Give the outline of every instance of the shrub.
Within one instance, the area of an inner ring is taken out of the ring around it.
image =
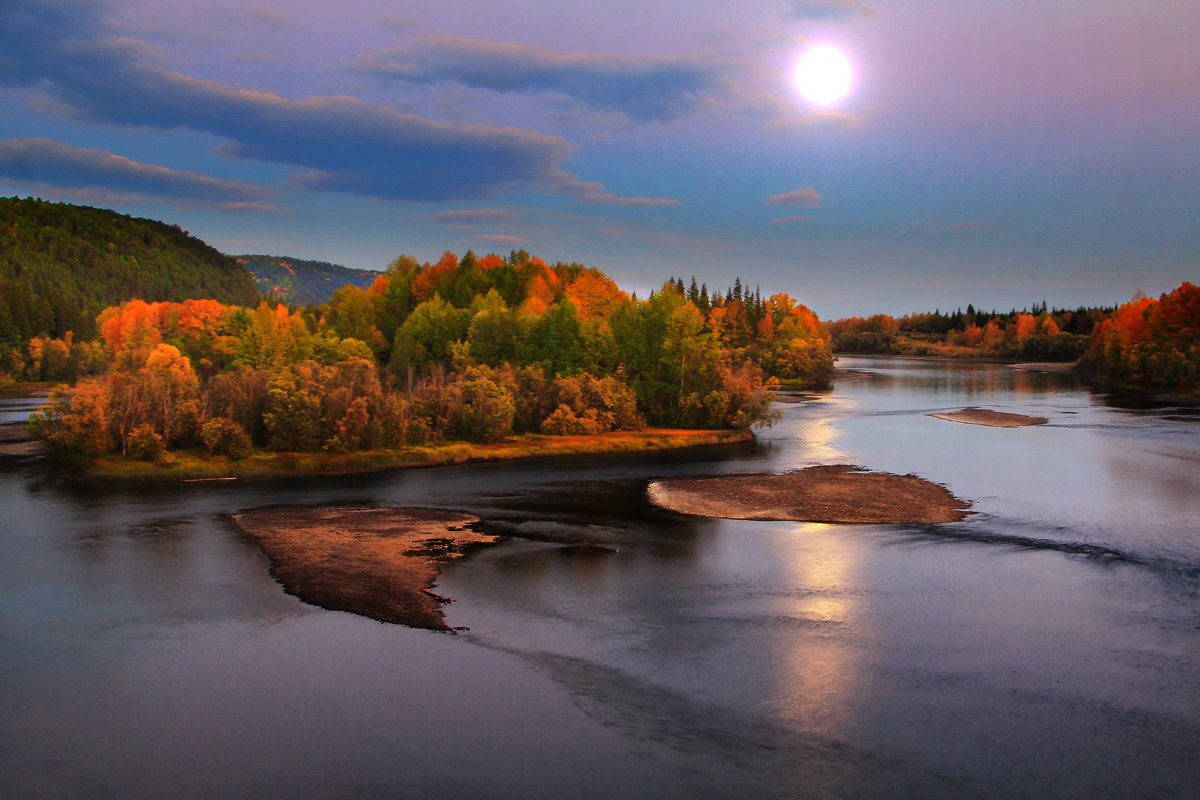
[[[476,367],[463,372],[463,378],[458,381],[461,391],[462,402],[455,410],[452,420],[452,428],[455,434],[468,441],[488,443],[500,441],[512,434],[516,407],[513,394],[504,384],[493,379],[490,373]]]
[[[211,454],[226,456],[234,460],[240,460],[249,455],[252,449],[250,438],[244,429],[231,419],[219,417],[208,420],[202,427],[200,435],[204,445]]]
[[[129,433],[126,443],[126,454],[131,458],[142,461],[158,461],[164,457],[166,450],[163,439],[149,424],[144,423],[137,426]]]
[[[566,436],[594,434],[600,432],[603,426],[596,413],[596,409],[589,409],[581,414],[576,414],[567,404],[561,404],[541,422],[540,429],[543,434]]]

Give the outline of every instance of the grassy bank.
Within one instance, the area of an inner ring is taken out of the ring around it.
[[[743,441],[753,438],[746,430],[698,430],[646,429],[638,431],[621,431],[585,436],[554,436],[527,434],[490,444],[451,442],[438,445],[340,454],[328,453],[283,453],[259,451],[242,460],[234,461],[199,450],[173,451],[160,462],[146,462],[111,456],[75,464],[85,477],[104,480],[169,481],[226,478],[265,478],[308,475],[357,473],[399,468],[548,456],[644,452]]]

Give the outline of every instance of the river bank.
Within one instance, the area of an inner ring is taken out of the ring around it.
[[[342,475],[395,469],[550,456],[649,452],[746,441],[754,437],[749,430],[691,430],[650,428],[637,431],[621,431],[579,436],[520,435],[495,443],[450,442],[437,445],[346,453],[284,453],[261,451],[237,461],[198,450],[172,451],[162,461],[148,462],[115,456],[68,461],[68,465],[87,480],[171,482],[236,478],[263,479],[317,475]]]

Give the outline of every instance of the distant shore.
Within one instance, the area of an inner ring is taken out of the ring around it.
[[[1072,373],[1077,361],[1049,362],[1029,362],[1018,359],[975,354],[954,356],[948,355],[933,355],[919,354],[838,352],[834,351],[835,360],[842,357],[853,358],[882,359],[906,359],[928,361],[971,362],[1000,364],[1020,369],[1028,369],[1038,371]]]
[[[526,434],[489,444],[450,442],[435,445],[346,453],[284,453],[259,451],[244,459],[235,461],[200,450],[174,451],[160,462],[138,461],[117,456],[102,457],[74,464],[85,479],[172,482],[228,479],[232,478],[263,479],[317,475],[339,475],[472,462],[551,456],[648,452],[747,441],[754,437],[749,430],[693,430],[650,428],[636,431],[622,431],[580,436],[558,436]]]

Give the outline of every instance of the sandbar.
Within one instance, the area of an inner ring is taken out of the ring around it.
[[[806,393],[790,392],[786,393],[782,392],[777,392],[775,398],[775,402],[787,404],[797,404],[809,402],[819,399],[818,395]]]
[[[734,519],[765,520],[786,520],[833,523],[937,523],[958,521],[965,518],[970,504],[955,497],[944,487],[916,476],[866,471],[860,467],[842,464],[816,466],[780,475],[743,475],[668,479],[652,482],[648,488],[648,497],[658,506],[685,514]]]
[[[929,414],[929,416],[950,421],[994,427],[1019,427],[1046,424],[1049,420],[1046,418],[975,408],[968,408],[953,412]]]
[[[50,448],[42,442],[30,441],[23,442],[0,442],[0,457],[27,458],[45,456],[50,454]]]
[[[1028,362],[1009,364],[1010,368],[1019,370],[1052,373],[1070,374],[1074,373],[1075,367],[1075,362]]]
[[[10,423],[0,424],[0,443],[20,443],[32,441],[33,437],[28,433],[25,422],[16,422]]]
[[[431,630],[449,631],[440,606],[449,600],[431,592],[441,564],[462,556],[468,547],[496,542],[497,537],[470,529],[480,519],[459,511],[411,507],[397,508],[341,505],[272,507],[243,512],[232,517],[238,526],[256,541],[271,561],[271,575],[282,584],[285,591],[314,606],[358,614],[380,621]]]

